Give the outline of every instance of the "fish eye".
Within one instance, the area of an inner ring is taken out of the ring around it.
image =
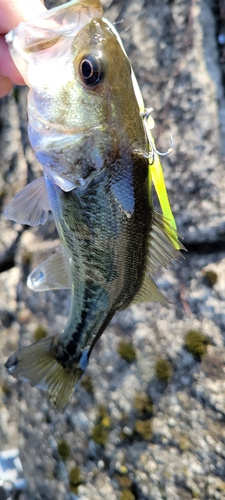
[[[89,87],[93,87],[100,83],[104,77],[104,73],[101,59],[92,54],[90,54],[84,57],[83,57],[79,65],[80,75],[84,84]]]

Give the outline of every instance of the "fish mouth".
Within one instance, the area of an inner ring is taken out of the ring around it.
[[[6,35],[5,39],[9,47],[9,50],[15,64],[28,86],[31,87],[29,79],[29,64],[31,60],[37,54],[39,58],[42,52],[58,44],[59,41],[64,39],[73,40],[85,25],[86,25],[94,18],[98,17],[102,18],[103,14],[103,9],[100,0],[71,0],[70,2],[46,11],[28,22],[21,22],[16,28],[12,30]]]

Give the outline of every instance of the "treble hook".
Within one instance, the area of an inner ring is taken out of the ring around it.
[[[167,156],[173,151],[174,147],[174,143],[173,138],[171,132],[170,135],[170,139],[171,145],[166,152],[162,152],[158,151],[152,140],[147,123],[146,123],[154,108],[146,108],[142,114],[141,112],[141,117],[143,118],[147,135],[150,147],[150,152],[146,155],[145,156],[150,159],[152,158],[153,154],[154,153],[160,156]]]
[[[167,156],[173,151],[174,147],[174,143],[173,138],[171,133],[168,135],[170,135],[170,139],[171,145],[166,152],[160,152],[156,149],[155,145],[151,143],[152,148],[154,152],[160,156]]]
[[[146,120],[148,119],[154,109],[153,107],[149,108],[145,108],[144,112],[141,113],[141,117]]]

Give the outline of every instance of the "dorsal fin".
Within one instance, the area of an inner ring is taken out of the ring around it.
[[[179,261],[181,257],[181,255],[178,249],[178,244],[181,249],[185,250],[185,247],[179,242],[177,233],[176,231],[163,216],[154,211],[153,210],[151,229],[149,237],[149,250],[147,267],[141,287],[131,303],[131,304],[143,302],[160,302],[164,304],[168,302],[165,296],[161,292],[149,274],[152,274],[162,266],[166,267],[170,264],[172,264],[174,260]]]
[[[180,261],[182,256],[178,249],[178,243],[180,249],[185,250],[185,247],[179,242],[177,232],[170,224],[166,218],[154,211],[153,212],[151,229],[149,239],[149,243],[148,272],[151,274],[158,270],[161,266],[166,267],[171,264],[173,264],[173,261]]]

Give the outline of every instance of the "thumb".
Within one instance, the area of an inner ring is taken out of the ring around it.
[[[24,84],[24,81],[14,64],[9,52],[8,47],[5,41],[5,34],[17,26],[19,22],[26,21],[35,17],[44,12],[46,9],[42,0],[0,0],[0,10],[1,14],[0,19],[0,97],[5,96],[11,89],[14,84]]]

